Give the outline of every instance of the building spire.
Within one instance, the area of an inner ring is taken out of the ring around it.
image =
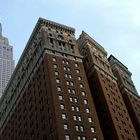
[[[2,24],[0,22],[0,37],[2,37]]]

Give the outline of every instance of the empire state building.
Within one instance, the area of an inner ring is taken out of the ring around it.
[[[8,38],[2,36],[2,26],[0,22],[0,97],[1,97],[8,82],[14,69],[13,51],[13,47],[9,44]]]

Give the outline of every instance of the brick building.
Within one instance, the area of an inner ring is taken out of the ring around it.
[[[140,96],[138,94],[131,77],[132,74],[131,73],[126,66],[125,66],[118,60],[112,55],[108,58],[108,59],[110,63],[114,76],[116,77],[118,81],[118,85],[123,97],[125,104],[127,108],[132,121],[136,131],[139,139],[140,139]]]
[[[96,111],[91,95],[83,65],[82,61],[82,57],[79,53],[78,48],[76,44],[76,40],[74,35],[75,31],[73,28],[60,24],[40,18],[36,25],[34,30],[25,48],[13,74],[10,82],[7,88],[5,93],[2,97],[0,101],[0,139],[3,140],[104,140],[102,133]]]
[[[104,137],[107,140],[138,140],[136,133],[124,102],[118,86],[116,77],[113,74],[109,63],[107,57],[107,53],[104,48],[93,39],[87,34],[83,31],[78,40],[78,44],[81,55],[83,55],[83,61],[90,87],[92,93],[93,101],[94,101],[97,112]]]

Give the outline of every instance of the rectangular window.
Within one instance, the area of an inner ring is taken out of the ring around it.
[[[70,140],[70,136],[69,135],[65,135],[65,139],[68,140]]]
[[[89,117],[88,120],[90,122],[92,122],[93,121],[91,117]]]
[[[85,86],[82,84],[80,84],[80,88],[83,88]]]
[[[76,73],[80,73],[80,70],[76,70]]]
[[[59,74],[58,71],[55,71],[55,75],[58,75]]]
[[[59,95],[59,100],[63,100],[63,96],[61,95]]]
[[[87,107],[86,109],[86,113],[90,113],[90,111]]]
[[[79,64],[75,63],[75,67],[78,67],[78,65]]]
[[[56,59],[54,56],[52,59],[55,63]]]
[[[62,91],[61,87],[57,87],[57,91]]]
[[[93,127],[91,127],[91,132],[94,133],[95,132],[95,128]]]
[[[75,127],[76,131],[79,131],[79,126],[77,124]]]
[[[84,131],[84,127],[82,126],[80,126],[80,131],[83,132]]]
[[[67,130],[68,128],[68,124],[64,124],[64,130]]]
[[[73,98],[72,97],[69,98],[71,103],[72,101],[73,103]]]
[[[71,108],[73,112],[75,109],[75,107],[73,106]]]
[[[88,102],[85,98],[84,100],[84,104],[88,104]]]
[[[87,94],[83,91],[81,92],[83,97],[84,96]]]
[[[63,109],[65,108],[64,104],[60,104],[60,108]]]
[[[56,83],[60,83],[60,80],[58,79],[56,79]]]
[[[62,119],[66,119],[67,117],[65,113],[62,114]]]
[[[55,64],[52,66],[55,68],[57,68],[57,65]]]

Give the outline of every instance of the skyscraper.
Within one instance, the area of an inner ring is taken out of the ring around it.
[[[74,34],[76,30],[70,27],[47,20],[40,18],[36,25],[36,26],[17,65],[10,82],[0,102],[0,139],[5,140],[104,140],[102,133],[94,104],[88,84],[82,61],[82,56],[80,55]]]
[[[13,47],[10,45],[9,44],[8,38],[2,36],[2,26],[0,22],[0,97],[1,97],[9,80],[13,72],[14,68],[13,52]]]
[[[131,77],[132,74],[131,73],[126,66],[125,66],[117,59],[112,55],[108,58],[109,61],[114,75],[117,79],[118,85],[120,90],[126,106],[128,110],[130,116],[136,131],[139,139],[140,139],[140,96],[138,96],[138,94]]]
[[[83,31],[78,40],[78,44],[81,55],[83,55],[83,61],[89,83],[90,88],[92,93],[93,100],[95,104],[95,105],[103,133],[105,139],[108,140],[138,140],[137,135],[134,128],[126,107],[121,94],[119,90],[116,77],[113,74],[109,63],[107,57],[107,53],[104,48],[93,39],[86,33],[84,32]]]

